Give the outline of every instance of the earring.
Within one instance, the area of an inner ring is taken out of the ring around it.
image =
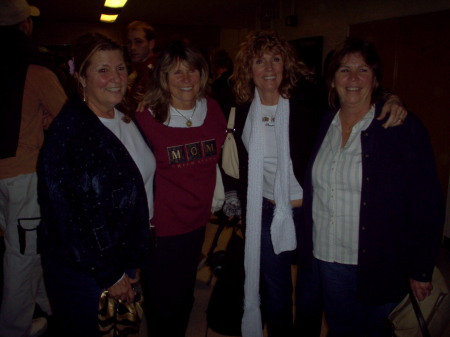
[[[86,102],[86,100],[85,87],[83,84],[83,102]]]

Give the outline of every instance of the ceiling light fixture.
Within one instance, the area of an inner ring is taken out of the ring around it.
[[[100,21],[103,22],[111,23],[115,22],[118,16],[118,14],[111,15],[105,14],[101,14]]]
[[[105,0],[105,4],[104,5],[105,7],[114,8],[120,8],[124,7],[127,1],[128,0]]]

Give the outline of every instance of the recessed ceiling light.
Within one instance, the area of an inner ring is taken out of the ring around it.
[[[100,21],[104,22],[108,22],[109,23],[115,22],[116,18],[117,20],[118,14],[112,15],[105,14],[101,14]]]
[[[125,3],[126,5],[127,0],[105,0],[105,2],[104,6],[106,7],[115,8],[119,8],[124,7]]]

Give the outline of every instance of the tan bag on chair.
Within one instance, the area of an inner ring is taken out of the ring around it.
[[[220,169],[217,163],[216,165],[216,184],[213,196],[211,211],[213,213],[217,212],[217,211],[221,210],[225,200],[225,194],[223,182]]]
[[[234,130],[235,112],[235,107],[231,107],[227,128],[228,131],[227,136],[224,142],[222,153],[222,167],[225,173],[230,176],[236,179],[239,179],[239,161],[236,143],[233,134]]]
[[[449,290],[443,275],[436,266],[433,273],[432,281],[433,289],[430,296],[418,303],[424,319],[432,337],[441,337],[444,330],[450,322],[450,301]],[[407,295],[397,307],[389,314],[389,319],[394,327],[394,332],[396,337],[422,337],[423,335],[409,295]]]

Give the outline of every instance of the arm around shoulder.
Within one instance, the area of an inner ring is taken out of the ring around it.
[[[409,134],[408,177],[408,181],[410,192],[405,196],[407,203],[406,216],[410,225],[407,232],[410,259],[409,263],[410,277],[415,280],[421,282],[430,282],[432,275],[436,257],[439,249],[444,218],[444,204],[436,167],[433,151],[427,130],[416,116],[410,114],[402,127],[406,127]]]

